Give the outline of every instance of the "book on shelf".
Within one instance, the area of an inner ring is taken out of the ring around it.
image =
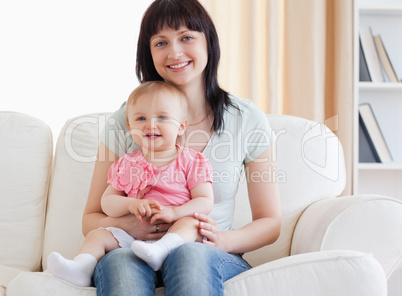
[[[384,82],[384,79],[382,71],[379,57],[374,41],[373,35],[370,27],[361,27],[359,30],[360,41],[361,43],[368,69],[372,82]]]
[[[361,42],[359,39],[359,81],[371,81],[371,79],[370,74],[368,69],[366,60],[364,54]]]
[[[374,38],[374,42],[382,65],[384,69],[386,74],[388,77],[390,82],[399,82],[395,71],[390,60],[380,35],[375,35]]]
[[[369,140],[363,128],[363,124],[361,118],[359,118],[359,162],[362,163],[373,163],[380,162],[380,161],[374,150],[372,143]]]
[[[359,122],[361,130],[361,134],[359,132],[359,145],[362,145],[362,147],[359,146],[359,152],[362,153],[359,157],[359,162],[379,162],[386,163],[392,161],[392,157],[390,151],[382,133],[373,111],[371,105],[367,103],[364,103],[359,106]],[[362,134],[365,137],[360,139]]]

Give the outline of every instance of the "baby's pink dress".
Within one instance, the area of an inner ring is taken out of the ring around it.
[[[153,187],[147,194],[143,196],[143,199],[154,200],[158,201],[161,205],[170,206],[176,206],[184,204],[191,199],[190,190],[201,183],[208,182],[212,182],[212,168],[207,159],[200,153],[193,150],[177,146],[178,150],[178,157],[166,166],[158,168],[147,162],[141,151],[127,154],[123,156],[110,167],[108,177],[108,182],[115,190],[124,191],[130,197],[137,197],[137,192],[150,185]]]

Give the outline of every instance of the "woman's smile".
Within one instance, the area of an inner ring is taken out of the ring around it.
[[[184,62],[172,64],[167,66],[168,68],[176,70],[185,68],[193,62],[189,61],[186,61],[188,62]]]

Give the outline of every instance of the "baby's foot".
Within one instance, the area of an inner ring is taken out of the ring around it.
[[[95,257],[89,254],[81,254],[74,258],[74,260],[65,259],[62,255],[56,252],[52,252],[48,257],[48,269],[53,275],[69,282],[78,286],[85,287],[91,286],[91,280],[97,261]]]
[[[155,271],[159,270],[167,257],[171,251],[179,246],[185,242],[178,234],[174,233],[168,233],[161,239],[157,241],[151,243],[138,240],[134,241],[131,247],[133,251],[137,256],[143,260]]]

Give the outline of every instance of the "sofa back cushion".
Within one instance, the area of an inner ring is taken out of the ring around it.
[[[245,255],[248,262],[254,266],[290,255],[291,241],[296,224],[303,211],[311,204],[321,199],[333,198],[341,194],[345,186],[346,178],[343,149],[337,137],[325,125],[298,117],[283,115],[266,115],[276,140],[272,157],[277,161],[277,168],[268,168],[265,180],[277,181],[279,185],[282,214],[282,224],[281,235],[275,243]],[[251,221],[251,217],[247,197],[247,189],[244,181],[239,187],[236,203],[235,216],[235,229]]]
[[[52,135],[48,126],[40,120],[24,114],[13,112],[0,112],[0,157],[1,161],[0,170],[0,264],[25,270],[38,271],[41,266],[41,260],[46,200],[53,151]]]
[[[67,121],[61,131],[57,142],[54,160],[53,172],[49,192],[45,231],[43,254],[43,266],[46,270],[46,263],[48,254],[53,251],[57,251],[68,258],[73,258],[81,245],[84,239],[82,232],[82,216],[88,194],[99,143],[99,133],[102,126],[109,114],[103,113],[86,115],[73,118]]]

